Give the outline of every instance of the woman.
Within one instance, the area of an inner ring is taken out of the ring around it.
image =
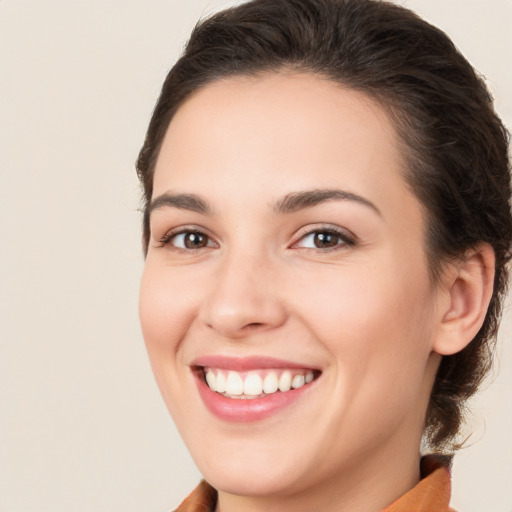
[[[449,510],[449,479],[447,457],[419,457],[422,438],[432,452],[448,454],[456,448],[464,401],[474,393],[488,369],[505,287],[512,229],[506,131],[494,111],[486,87],[444,34],[403,8],[375,0],[255,0],[210,17],[195,28],[184,54],[167,76],[137,164],[145,195],[144,242],[146,261],[140,300],[141,323],[153,370],[167,406],[205,480],[178,511],[444,511]]]

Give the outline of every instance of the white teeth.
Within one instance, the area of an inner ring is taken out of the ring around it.
[[[253,396],[261,395],[263,390],[263,385],[261,377],[255,372],[250,372],[246,377],[244,383],[244,395],[248,395]]]
[[[219,392],[217,393],[222,393],[226,392],[226,377],[224,373],[222,372],[218,372],[216,378],[216,388],[213,390]]]
[[[208,371],[206,374],[206,381],[209,387],[213,390],[218,391],[217,389],[216,382],[216,377],[212,370],[208,370]]]
[[[295,375],[292,380],[291,387],[295,389],[302,387],[305,383],[305,376],[303,375]]]
[[[235,396],[242,395],[244,391],[244,383],[241,377],[238,373],[234,372],[229,372],[226,383],[226,394]]]
[[[282,392],[289,391],[291,388],[292,377],[290,371],[284,371],[281,376],[279,380],[279,390]]]
[[[314,372],[310,370],[306,373],[302,370],[262,370],[239,373],[235,371],[230,371],[212,368],[205,368],[205,379],[208,386],[211,390],[224,395],[228,397],[246,399],[260,397],[278,392],[286,392],[292,389],[297,389],[314,380]]]
[[[278,379],[276,373],[272,372],[265,376],[263,383],[263,392],[267,394],[275,393],[278,389],[279,385]]]

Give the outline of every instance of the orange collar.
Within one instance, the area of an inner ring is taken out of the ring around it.
[[[382,512],[455,512],[449,506],[451,487],[451,483],[448,458],[432,455],[421,458],[421,468],[422,480],[413,489],[383,510]],[[214,512],[218,495],[216,490],[203,480],[190,495],[182,503],[175,512]]]
[[[433,455],[422,457],[420,466],[421,470],[422,480],[411,490],[392,504],[385,508],[382,512],[455,512],[449,506],[451,491],[450,462],[450,458]]]

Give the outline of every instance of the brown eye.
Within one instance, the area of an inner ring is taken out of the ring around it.
[[[172,235],[169,240],[170,244],[175,247],[181,249],[186,249],[190,250],[199,249],[212,246],[214,245],[210,238],[205,234],[201,232],[195,231],[186,231]]]
[[[305,234],[295,245],[295,247],[301,248],[321,250],[331,250],[341,248],[348,246],[353,246],[355,242],[351,237],[344,232],[333,229],[317,229]]]
[[[205,247],[207,245],[208,239],[204,234],[196,232],[191,232],[184,235],[184,244],[186,248],[192,249]]]
[[[324,232],[318,232],[314,234],[314,245],[318,248],[329,248],[334,247],[340,243],[340,237],[338,234],[326,231]]]

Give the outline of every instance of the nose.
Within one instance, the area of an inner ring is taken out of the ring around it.
[[[232,254],[220,264],[208,295],[202,303],[199,316],[204,325],[224,338],[233,339],[239,339],[258,332],[262,332],[279,327],[286,321],[286,310],[276,273],[269,261],[262,257],[255,254],[238,255]]]

